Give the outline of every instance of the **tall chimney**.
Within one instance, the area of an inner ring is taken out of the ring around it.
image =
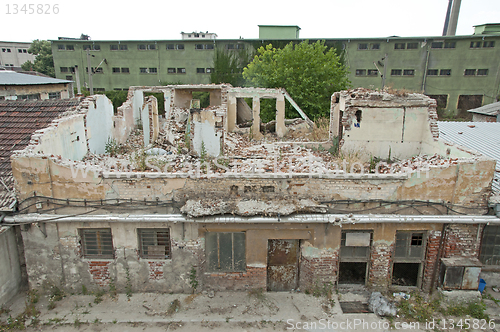
[[[442,36],[446,36],[447,34],[447,33],[449,22],[453,0],[449,0],[448,6],[446,14],[444,26]]]
[[[448,27],[446,35],[449,36],[454,36],[456,33],[457,26],[459,13],[461,4],[461,0],[453,0],[453,4],[452,8]]]

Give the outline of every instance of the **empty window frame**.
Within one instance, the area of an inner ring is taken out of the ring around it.
[[[367,76],[378,76],[378,70],[376,69],[368,69],[367,72]]]
[[[356,69],[355,75],[358,76],[366,76],[366,70],[364,69]]]
[[[410,42],[412,43],[407,43],[407,49],[418,49],[418,42]]]
[[[83,48],[85,50],[100,51],[100,45],[98,44],[91,44],[93,45],[86,44],[88,45],[84,45]]]
[[[205,235],[207,262],[207,270],[211,272],[222,272],[245,271],[246,267],[246,255],[245,232],[207,232]]]
[[[439,74],[439,70],[437,69],[428,69],[427,71],[427,75],[430,76],[437,76]]]
[[[481,48],[482,44],[482,42],[480,41],[471,41],[470,44],[470,48]]]
[[[415,74],[415,70],[413,69],[406,69],[404,70],[403,71],[403,76],[414,76]]]
[[[399,50],[405,49],[405,45],[406,47],[405,43],[395,43],[394,45],[394,49]]]
[[[368,48],[368,44],[366,43],[359,43],[358,46],[358,50],[367,50]]]
[[[500,225],[488,225],[484,228],[481,246],[480,257],[480,261],[485,265],[500,265]]]
[[[451,76],[451,69],[441,69],[439,73],[440,76]]]
[[[82,254],[84,258],[89,258],[114,259],[114,252],[112,240],[112,236],[111,229],[80,229],[81,245],[82,250]]]
[[[462,110],[467,110],[480,107],[482,106],[483,96],[484,95],[459,95],[457,109]]]
[[[494,41],[484,41],[483,44],[483,48],[493,48],[495,43]]]
[[[436,41],[431,43],[431,48],[434,49],[442,49],[444,45],[444,42],[440,41]]]
[[[465,69],[464,74],[464,76],[475,76],[476,74],[476,69]]]
[[[393,259],[393,265],[392,284],[402,286],[418,286],[422,272],[422,263],[425,257],[426,239],[426,233],[423,231],[397,231]]]
[[[340,256],[341,261],[365,261],[369,260],[370,256],[370,250],[372,243],[372,233],[367,231],[343,231],[341,235],[341,239]]]
[[[456,42],[445,42],[444,44],[444,48],[447,49],[455,49],[456,47]]]
[[[59,92],[49,92],[48,96],[50,100],[51,99],[61,99],[61,93]]]
[[[391,72],[391,76],[401,76],[402,74],[402,70],[400,69],[392,69]]]
[[[477,76],[487,76],[488,74],[488,69],[478,69],[477,72]]]
[[[171,229],[166,228],[161,229],[138,229],[139,252],[141,258],[152,259],[167,259],[171,258],[170,230]]]
[[[448,95],[428,95],[428,97],[429,97],[436,100],[438,109],[443,109],[447,107]]]

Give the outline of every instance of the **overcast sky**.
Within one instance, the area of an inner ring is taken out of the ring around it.
[[[56,39],[61,36],[68,37],[78,37],[83,33],[88,35],[94,40],[181,39],[180,32],[206,31],[217,33],[219,39],[233,39],[237,38],[254,39],[258,38],[258,25],[298,25],[301,29],[300,38],[340,38],[402,36],[441,36],[449,0],[335,0],[325,1],[313,0],[294,2],[290,1],[262,0],[241,1],[229,0],[201,1],[197,0],[177,1],[125,1],[117,2],[88,0],[84,1],[54,0],[41,2],[50,5],[50,10],[45,4],[43,10],[51,14],[36,14],[37,8],[35,1],[34,14],[25,13],[21,10],[24,3],[17,0],[2,1],[0,17],[0,41],[31,41],[35,39]],[[473,33],[473,26],[488,23],[500,23],[500,0],[462,0],[457,30],[457,35],[469,35]],[[59,12],[54,15],[54,5],[58,6]],[[19,12],[14,14],[16,4]]]

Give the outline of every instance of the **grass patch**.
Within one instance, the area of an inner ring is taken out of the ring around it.
[[[181,302],[178,300],[180,299],[175,299],[175,300],[171,302],[167,310],[167,315],[171,315],[179,311],[181,307]]]

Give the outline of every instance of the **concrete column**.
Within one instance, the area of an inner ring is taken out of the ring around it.
[[[280,94],[276,99],[276,132],[278,137],[283,137],[286,135],[285,116],[285,99],[284,95]]]
[[[251,129],[251,134],[252,132],[251,138],[255,139],[259,139],[263,136],[260,132],[260,100],[258,97],[254,97],[253,100],[253,108],[252,106],[253,112],[253,123]]]
[[[45,100],[49,99],[49,94],[47,92],[43,92],[41,93],[40,94],[40,100]]]
[[[235,128],[236,124],[237,110],[237,98],[231,95],[228,99],[228,109],[226,125],[227,127],[224,129],[228,132],[232,132]]]

